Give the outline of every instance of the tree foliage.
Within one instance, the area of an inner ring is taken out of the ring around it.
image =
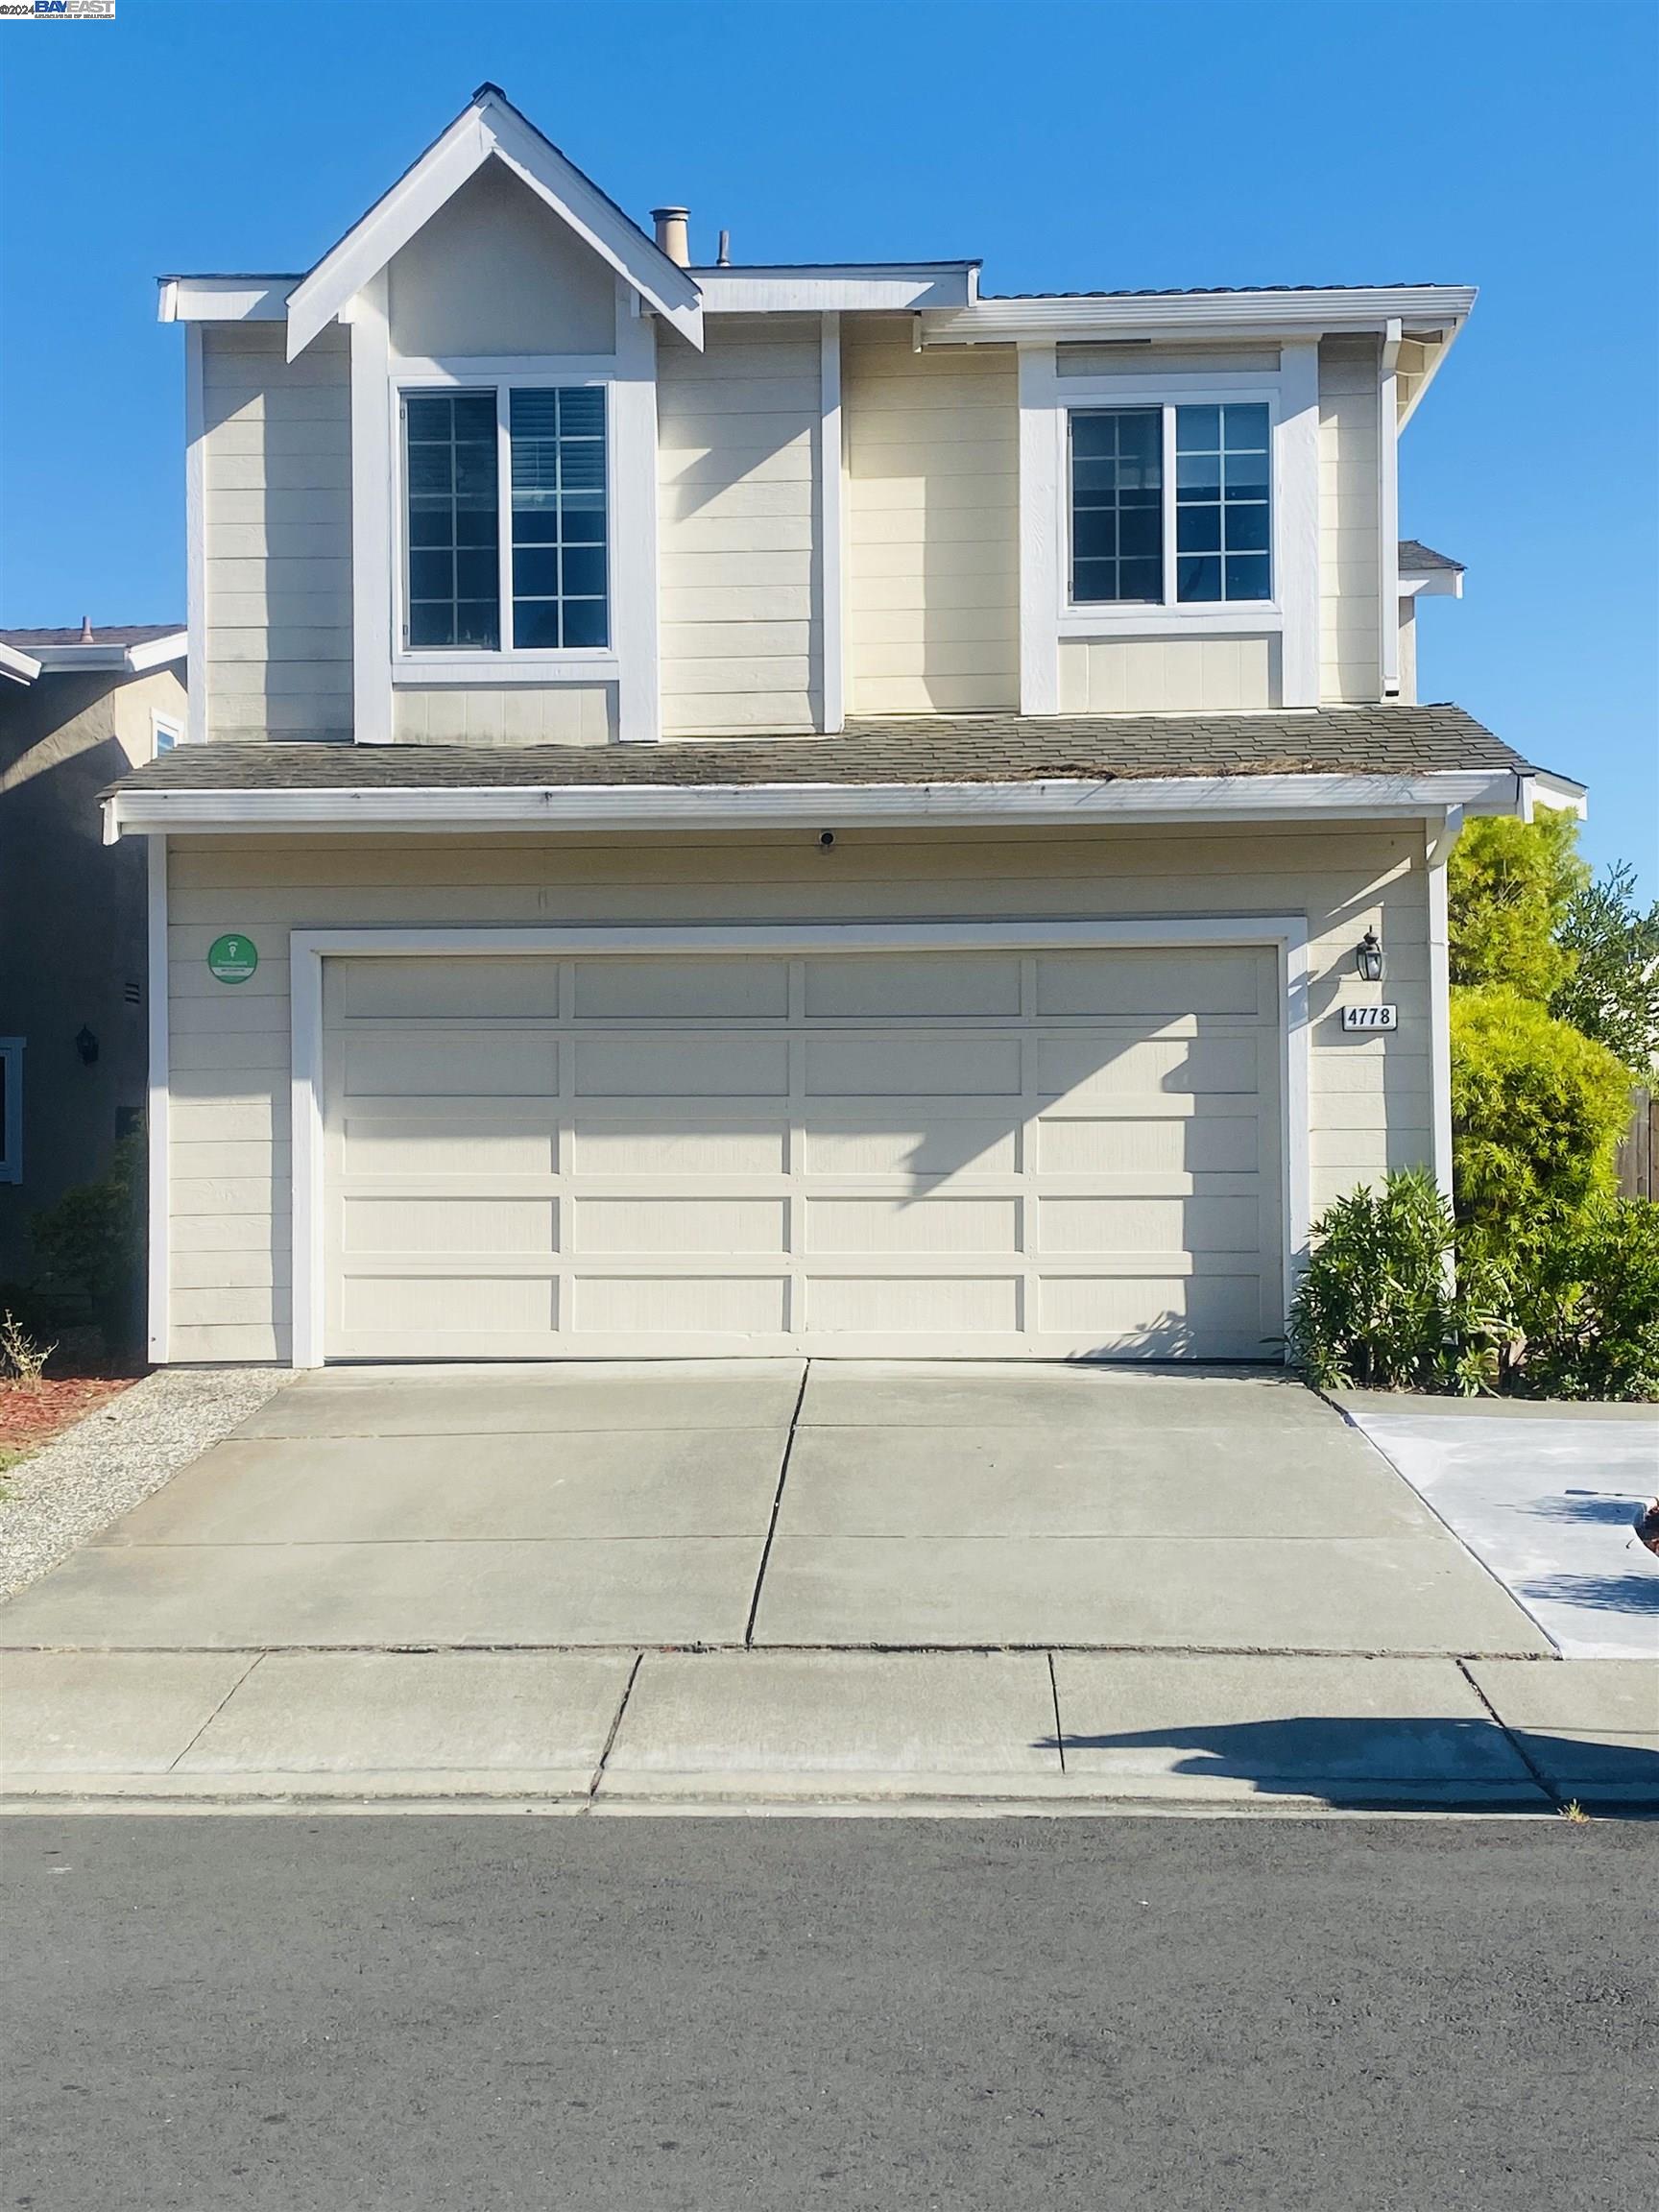
[[[1569,1215],[1613,1188],[1615,1150],[1629,1117],[1629,1073],[1612,1052],[1513,990],[1488,989],[1458,992],[1451,1003],[1455,1194],[1460,1218],[1490,1231],[1526,1233],[1542,1221]]]
[[[1480,817],[1467,824],[1452,852],[1448,865],[1450,976],[1455,987],[1503,989],[1543,1004],[1569,981],[1575,956],[1556,936],[1575,900],[1589,886],[1590,871],[1576,854],[1577,817],[1565,810],[1539,808],[1530,823],[1504,816]]]
[[[1558,926],[1558,945],[1573,958],[1573,969],[1552,991],[1550,1012],[1606,1046],[1637,1076],[1650,1076],[1659,1067],[1659,900],[1643,911],[1635,899],[1635,869],[1629,862],[1611,865],[1599,879],[1580,888],[1569,902]]]

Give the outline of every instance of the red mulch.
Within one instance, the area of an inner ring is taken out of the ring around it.
[[[0,1450],[33,1450],[47,1442],[106,1401],[129,1387],[136,1378],[79,1378],[44,1379],[31,1388],[13,1382],[0,1383]]]

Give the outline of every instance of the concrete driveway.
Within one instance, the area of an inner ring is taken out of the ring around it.
[[[1546,1637],[1368,1443],[1316,1397],[1278,1376],[974,1364],[742,1361],[453,1369],[339,1369],[304,1376],[65,1565],[0,1609],[0,1648],[202,1652],[622,1647],[1103,1649],[1500,1656],[1549,1652]]]

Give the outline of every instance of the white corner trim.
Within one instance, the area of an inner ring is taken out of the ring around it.
[[[287,302],[288,358],[294,359],[490,157],[497,157],[625,281],[696,348],[702,346],[702,308],[698,286],[510,105],[491,91],[473,102],[292,291]]]
[[[396,616],[396,549],[402,538],[394,517],[393,485],[397,482],[396,416],[390,384],[387,280],[383,272],[371,278],[357,298],[349,325],[350,402],[352,582],[353,737],[360,744],[388,744],[394,736],[391,666]]]
[[[1522,779],[1507,771],[1443,772],[1426,775],[1309,774],[1174,778],[1046,779],[998,783],[541,786],[224,790],[129,786],[106,802],[107,838],[156,830],[261,833],[284,830],[351,833],[383,830],[444,832],[463,828],[553,832],[601,830],[641,834],[690,830],[825,829],[857,825],[970,828],[1023,825],[1082,828],[1188,820],[1221,823],[1311,820],[1422,820],[1459,805],[1474,812],[1512,814],[1520,810]]]
[[[1106,922],[1020,922],[414,927],[294,929],[289,938],[292,1007],[293,1304],[292,1364],[309,1369],[325,1363],[326,1292],[324,1228],[324,963],[329,957],[484,957],[504,955],[732,956],[761,954],[1006,951],[1255,945],[1277,953],[1282,1004],[1281,1047],[1284,1292],[1286,1308],[1308,1247],[1311,1205],[1309,1084],[1308,923],[1303,915],[1204,918],[1136,918]]]
[[[1462,808],[1450,807],[1437,835],[1431,830],[1427,845],[1428,897],[1428,942],[1430,975],[1430,1053],[1431,1095],[1431,1163],[1437,1186],[1449,1203],[1453,1195],[1453,1135],[1451,1087],[1448,859],[1462,824]]]
[[[185,330],[186,650],[187,733],[190,743],[205,742],[208,731],[208,688],[206,657],[205,430],[204,390],[204,333],[201,325],[192,324]]]
[[[1054,345],[1021,346],[1018,358],[1019,445],[1019,572],[1020,710],[1024,715],[1052,715],[1060,711],[1058,613],[1066,589],[1062,563],[1065,414],[1062,408]]]
[[[823,315],[821,333],[821,393],[818,449],[821,559],[819,572],[822,698],[821,728],[828,735],[841,732],[845,721],[845,601],[846,582],[842,391],[841,316],[831,310]]]
[[[147,1321],[148,1358],[157,1364],[168,1360],[170,1342],[170,973],[168,932],[168,852],[165,834],[151,834],[147,839],[147,966],[145,986],[148,1050],[146,1132],[147,1182]]]
[[[1379,592],[1378,612],[1382,689],[1384,700],[1400,696],[1398,486],[1398,364],[1402,342],[1402,321],[1395,316],[1386,323],[1380,365],[1378,433]]]
[[[612,513],[611,517],[611,631],[616,664],[618,738],[628,742],[653,742],[661,735],[658,476],[657,325],[650,316],[631,314],[625,286],[617,287],[617,352],[614,380],[610,386]]]
[[[1320,495],[1318,348],[1316,340],[1290,342],[1282,348],[1278,419],[1274,433],[1274,512],[1271,530],[1275,548],[1274,591],[1284,613],[1281,656],[1282,704],[1286,708],[1317,707],[1320,693]]]

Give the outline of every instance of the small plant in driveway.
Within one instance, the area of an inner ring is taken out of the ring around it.
[[[1288,1331],[1290,1356],[1317,1386],[1453,1391],[1469,1394],[1493,1385],[1510,1331],[1503,1312],[1496,1272],[1481,1261],[1455,1269],[1455,1227],[1451,1208],[1427,1169],[1415,1168],[1386,1174],[1380,1189],[1363,1187],[1331,1204],[1312,1230],[1313,1252],[1294,1298]]]
[[[0,1382],[9,1382],[24,1391],[35,1392],[40,1388],[43,1371],[56,1346],[52,1344],[40,1345],[25,1330],[9,1309],[0,1318]]]

